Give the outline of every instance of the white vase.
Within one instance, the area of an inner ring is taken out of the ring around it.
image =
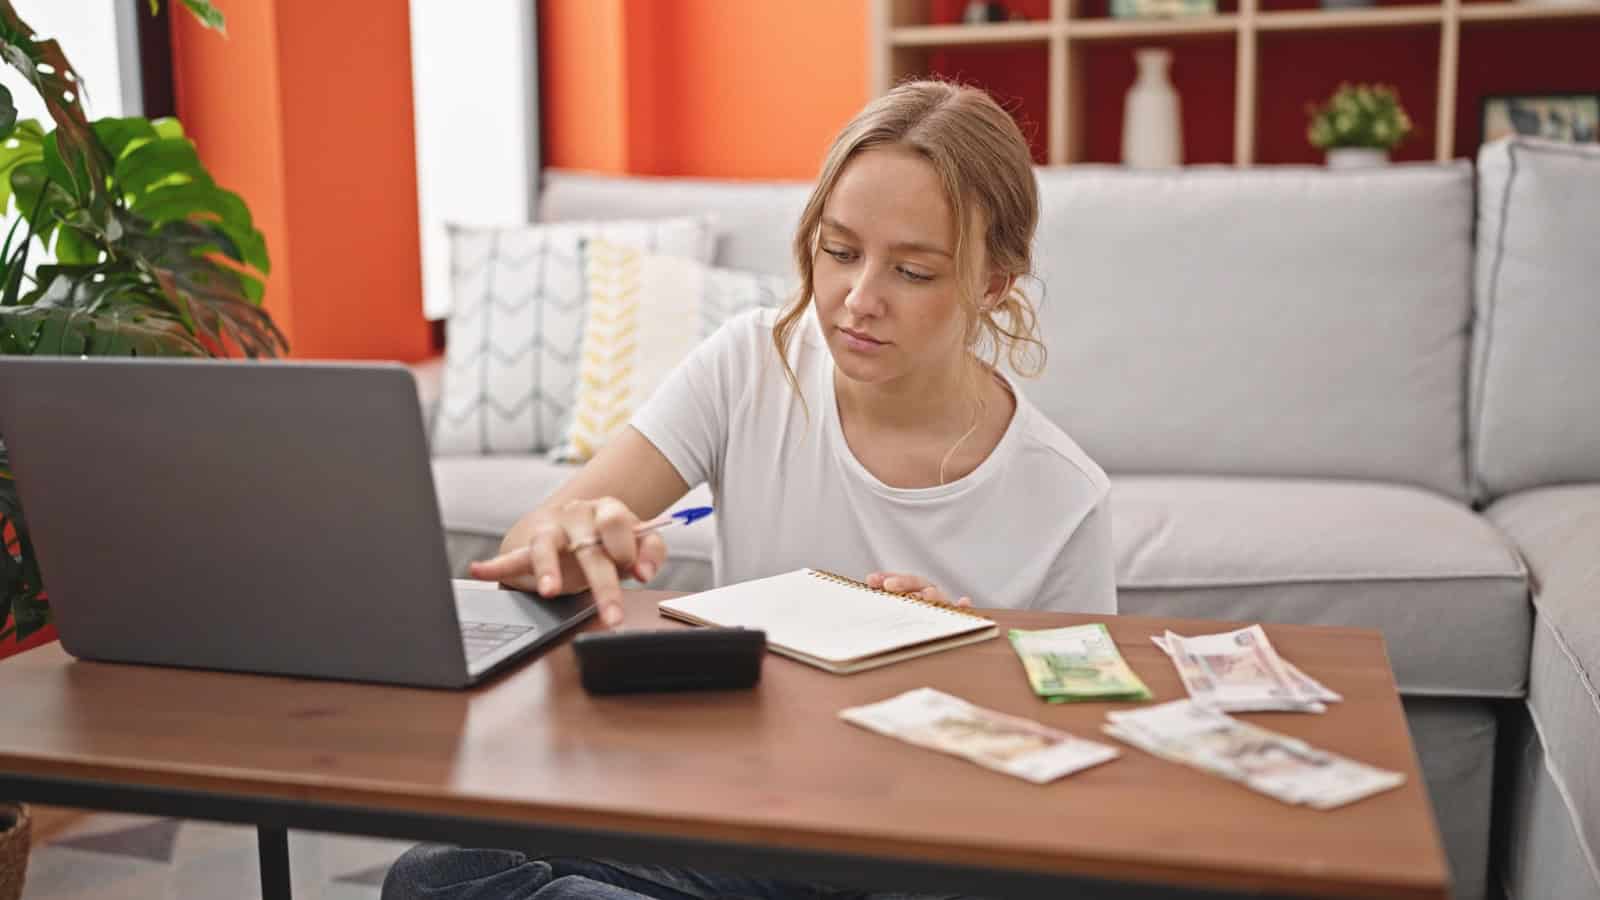
[[[1374,148],[1346,147],[1348,148],[1330,148],[1326,153],[1326,163],[1328,168],[1339,169],[1377,167],[1387,165],[1389,161],[1388,151]]]
[[[1135,51],[1138,72],[1136,80],[1126,95],[1123,127],[1122,158],[1125,165],[1141,168],[1181,166],[1183,154],[1179,97],[1169,78],[1169,71],[1172,55],[1169,50],[1146,48]]]

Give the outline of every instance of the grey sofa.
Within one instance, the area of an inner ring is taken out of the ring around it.
[[[1094,167],[1038,170],[1044,213],[1036,243],[1041,316],[1051,360],[1043,377],[1023,389],[1112,474],[1120,606],[1124,613],[1361,626],[1384,632],[1460,896],[1600,898],[1600,700],[1600,223],[1600,152],[1524,141],[1486,146],[1476,171],[1468,162],[1337,172],[1306,168],[1200,169],[1148,174]],[[806,185],[605,177],[549,171],[541,192],[540,218],[551,221],[713,212],[722,234],[717,264],[783,274]],[[533,456],[436,458],[434,472],[454,565],[492,553],[505,529],[569,473]],[[660,586],[693,591],[711,583],[711,523],[674,531]]]

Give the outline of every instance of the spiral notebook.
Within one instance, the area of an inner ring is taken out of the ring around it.
[[[996,637],[997,623],[968,610],[873,588],[864,583],[815,569],[799,569],[777,576],[745,582],[661,602],[659,608],[663,615],[700,625],[761,629],[766,632],[768,647],[775,652],[835,673],[852,673]]]

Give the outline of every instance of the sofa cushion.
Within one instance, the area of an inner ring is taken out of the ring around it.
[[[579,349],[588,307],[579,248],[592,237],[703,261],[709,256],[714,232],[707,217],[509,226],[451,227],[452,297],[442,394],[430,431],[434,455],[543,452],[563,441],[576,389]]]
[[[551,457],[564,462],[585,462],[623,429],[679,364],[702,342],[735,316],[756,308],[781,306],[796,294],[791,278],[708,266],[687,258],[650,253],[601,240],[591,240],[583,248],[588,315],[584,328],[574,409],[565,441]]]
[[[810,182],[778,181],[727,181],[674,177],[610,176],[546,169],[542,178],[537,214],[540,221],[553,222],[583,219],[605,219],[712,214],[720,235],[711,263],[721,267],[792,277],[795,273],[792,244],[799,217],[811,190]]]
[[[1050,359],[1041,381],[1023,390],[1115,478],[1121,474],[1200,474],[1345,478],[1410,483],[1465,497],[1464,414],[1471,271],[1472,182],[1470,165],[1399,165],[1357,172],[1287,167],[1140,172],[1094,167],[1039,170],[1043,211],[1035,251],[1042,282],[1041,321]]]
[[[501,537],[523,515],[532,509],[576,472],[576,468],[529,456],[435,458],[431,466],[453,572],[463,578],[468,560],[486,558],[497,550]],[[667,590],[697,591],[711,587],[714,532],[710,519],[693,525],[661,531],[668,548],[668,560],[649,587]],[[702,485],[691,491],[680,505],[711,505],[709,489]]]
[[[1131,614],[1368,627],[1383,631],[1401,691],[1411,696],[1521,696],[1526,683],[1530,622],[1524,569],[1504,538],[1480,516],[1431,492],[1409,487],[1356,482],[1220,478],[1126,477],[1113,479],[1112,503],[1120,612]]]
[[[1534,584],[1535,621],[1527,705],[1543,746],[1545,769],[1564,799],[1592,866],[1600,857],[1600,758],[1594,751],[1600,747],[1600,484],[1539,489],[1508,496],[1487,509],[1487,515],[1516,543],[1526,561]]]
[[[1478,322],[1474,336],[1472,464],[1479,494],[1490,497],[1545,484],[1600,480],[1600,403],[1595,402],[1596,385],[1600,385],[1600,253],[1596,252],[1600,215],[1600,147],[1553,143],[1524,138],[1497,141],[1480,150],[1476,298]]]

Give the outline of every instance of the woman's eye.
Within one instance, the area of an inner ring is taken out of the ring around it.
[[[899,270],[904,277],[911,281],[921,283],[932,281],[935,276],[918,272],[902,267]]]
[[[843,249],[823,247],[823,252],[842,263],[850,262],[854,257],[853,251]]]

